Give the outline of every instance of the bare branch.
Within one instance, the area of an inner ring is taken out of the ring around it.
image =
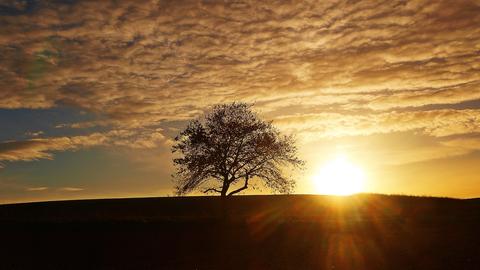
[[[245,178],[244,186],[240,188],[229,193],[227,196],[232,196],[232,195],[240,192],[248,188],[248,182],[249,178],[247,175]]]
[[[211,191],[219,193],[223,192],[222,191],[214,188],[209,188],[205,190],[204,189],[203,193],[207,193]]]

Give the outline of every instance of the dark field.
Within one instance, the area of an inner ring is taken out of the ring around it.
[[[322,196],[292,195],[288,196],[238,196],[225,201],[217,197],[161,198],[70,201],[7,205],[0,206],[0,241],[1,251],[0,269],[369,269],[480,269],[480,201],[417,197],[372,195],[359,195],[342,198]]]

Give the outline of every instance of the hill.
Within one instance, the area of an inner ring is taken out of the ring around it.
[[[1,269],[286,269],[480,269],[480,201],[425,197],[373,195],[358,195],[347,197],[337,197],[306,195],[274,195],[270,196],[239,196],[226,200],[216,197],[116,199],[66,201],[0,205]]]

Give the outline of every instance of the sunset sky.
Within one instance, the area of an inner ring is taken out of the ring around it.
[[[296,134],[301,157],[306,161],[306,170],[298,175],[296,193],[317,193],[312,180],[319,168],[341,154],[365,173],[364,192],[460,197],[480,197],[480,0],[290,1],[31,1],[0,0],[0,203],[62,199],[173,195],[171,140],[191,119],[199,116],[214,104],[236,101],[255,103],[254,108],[262,118],[270,120],[286,134]]]

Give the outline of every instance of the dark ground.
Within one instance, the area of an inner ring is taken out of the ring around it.
[[[292,195],[288,196],[238,196],[225,201],[217,197],[161,198],[96,200],[51,202],[7,205],[0,205],[0,269],[353,269],[357,270],[392,269],[480,269],[480,200],[462,200],[420,197],[371,195],[359,195],[343,198],[320,196]]]

